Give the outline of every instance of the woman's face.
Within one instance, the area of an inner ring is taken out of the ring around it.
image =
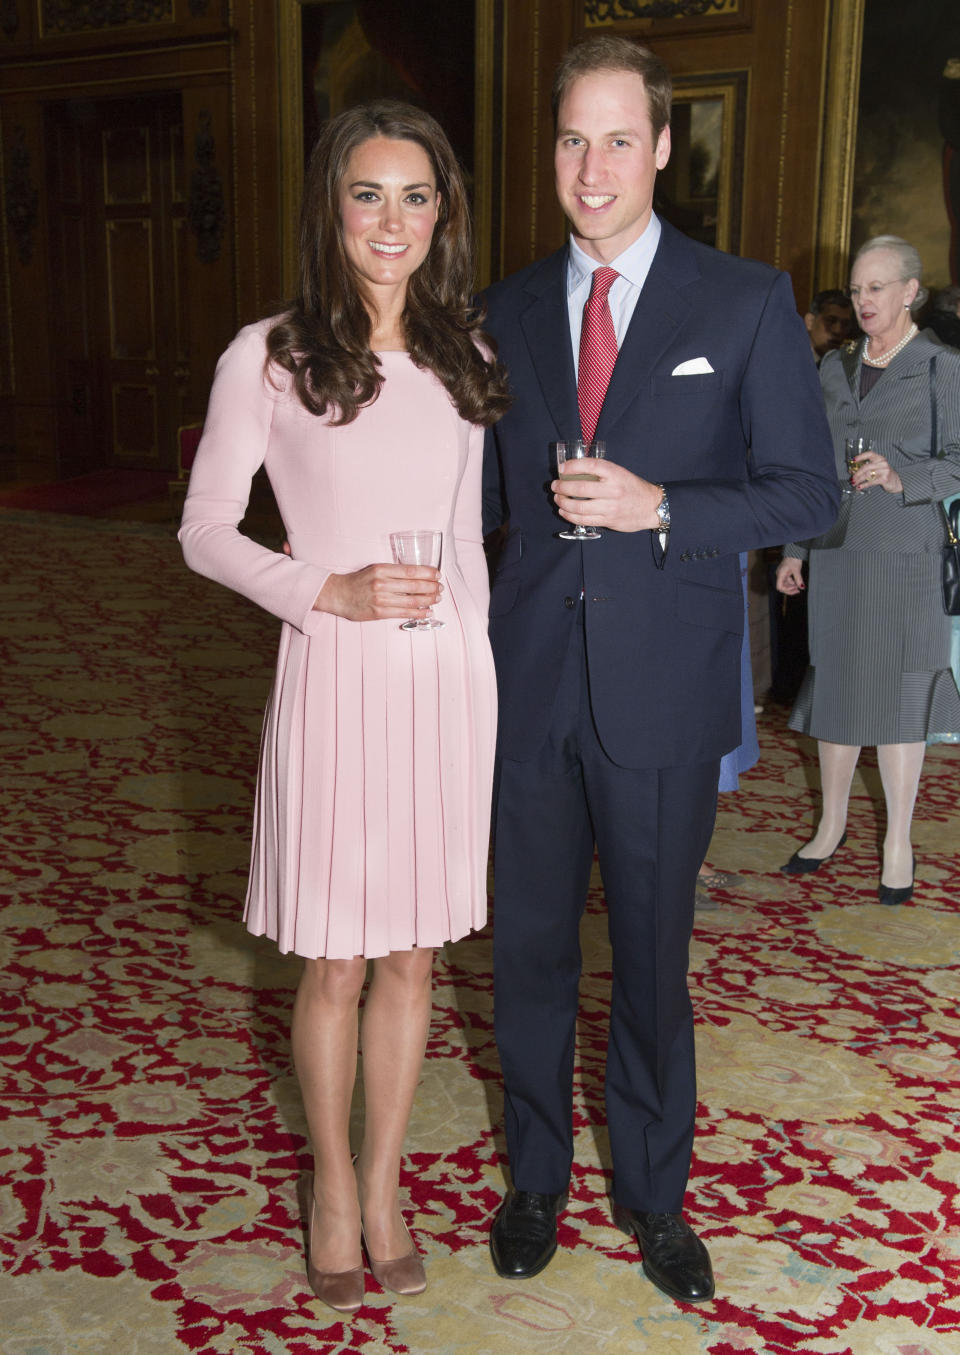
[[[892,249],[874,249],[859,258],[852,269],[849,291],[859,325],[868,336],[877,337],[901,333],[908,327],[910,320],[908,307],[916,297],[919,285],[916,279],[903,279],[900,258]]]
[[[375,136],[357,146],[350,155],[340,190],[340,211],[345,252],[364,290],[374,299],[386,289],[405,293],[408,280],[428,255],[439,210],[439,197],[430,158],[417,142]]]

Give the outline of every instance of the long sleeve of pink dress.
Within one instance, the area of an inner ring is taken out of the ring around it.
[[[482,429],[463,422],[440,382],[400,351],[380,354],[385,379],[380,395],[354,422],[339,428],[307,411],[281,378],[275,385],[263,374],[268,321],[243,329],[219,362],[179,535],[189,566],[250,598],[282,620],[276,676],[264,720],[245,920],[250,929],[305,957],[345,958],[441,944],[485,923],[486,871],[496,714],[495,680],[486,631],[488,588],[480,525]],[[442,530],[444,593],[434,612],[443,629],[405,633],[396,621],[352,622],[312,608],[329,572],[348,572],[391,557],[389,533],[417,528]],[[239,533],[253,475],[264,465],[286,527],[291,556],[262,547]]]

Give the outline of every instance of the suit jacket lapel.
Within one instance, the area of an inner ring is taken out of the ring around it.
[[[636,398],[661,355],[690,315],[692,305],[679,289],[700,277],[694,252],[685,237],[661,221],[661,239],[622,344],[598,423],[597,436],[602,438],[608,430],[614,428]]]
[[[860,343],[847,343],[840,349],[840,359],[854,400],[859,404]]]
[[[562,249],[546,259],[527,285],[530,303],[520,316],[520,323],[547,406],[553,418],[558,439],[570,439],[580,435],[580,419],[577,398],[575,371],[570,341],[565,284],[566,249]]]
[[[665,222],[661,222],[661,240],[625,336],[603,405],[596,435],[601,438],[625,414],[661,355],[690,315],[693,306],[681,290],[700,277],[699,266],[689,240]],[[580,433],[575,370],[570,342],[565,284],[566,248],[548,257],[527,284],[530,303],[519,319],[547,405],[554,419],[558,438],[570,438]]]

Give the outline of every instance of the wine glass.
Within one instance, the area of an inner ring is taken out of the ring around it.
[[[555,443],[558,473],[565,482],[574,481],[599,481],[601,477],[582,469],[572,473],[563,474],[563,466],[570,461],[582,461],[590,459],[601,459],[605,457],[605,441],[568,440]],[[596,527],[578,524],[559,533],[560,539],[580,541],[600,538],[602,534]]]
[[[859,465],[859,458],[866,454],[874,451],[874,443],[872,439],[861,437],[845,439],[845,456],[847,468],[852,477]],[[854,492],[851,488],[847,488],[843,493],[848,494]],[[860,495],[865,492],[862,488],[854,491]]]
[[[390,541],[394,562],[399,564],[432,566],[439,568],[441,558],[442,532],[425,529],[390,533]],[[401,624],[400,629],[411,631],[423,631],[441,628],[446,624],[441,620],[430,617],[419,619],[410,619]]]

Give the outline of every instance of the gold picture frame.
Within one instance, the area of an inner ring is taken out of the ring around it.
[[[851,233],[861,60],[862,52],[865,0],[833,0],[829,21],[824,30],[823,67],[823,116],[820,140],[820,185],[814,265],[813,292],[846,285]]]
[[[583,28],[594,34],[610,28],[660,36],[673,36],[679,31],[700,33],[750,28],[753,18],[753,0],[581,0]]]
[[[748,73],[743,70],[675,77],[674,86],[671,156],[667,166],[658,174],[655,204],[657,212],[690,237],[730,253],[740,252]]]

